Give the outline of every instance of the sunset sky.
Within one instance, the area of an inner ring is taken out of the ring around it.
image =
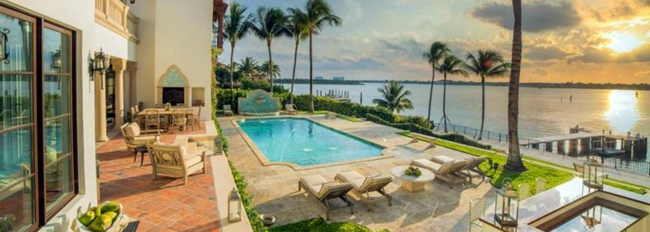
[[[327,28],[314,39],[314,75],[329,78],[333,76],[344,76],[348,79],[391,79],[430,80],[431,69],[421,55],[434,40],[447,43],[455,55],[464,59],[467,53],[482,49],[498,49],[509,61],[512,36],[511,30],[513,21],[511,1],[490,0],[328,0],[335,14],[343,18],[343,26]],[[583,82],[650,83],[650,0],[606,0],[538,1],[523,2],[523,23],[524,45],[522,73],[522,82]],[[291,78],[294,44],[293,39],[280,38],[274,40],[272,49],[274,61],[280,66],[283,78]],[[249,55],[261,63],[268,59],[266,43],[250,34],[246,39],[237,43],[234,56],[237,62]],[[275,7],[283,9],[290,7],[304,7],[305,0],[278,1],[274,0],[242,0],[237,2],[248,8],[248,13],[252,13],[260,6]],[[308,78],[308,41],[303,41],[299,48],[297,78]],[[227,41],[219,61],[229,63],[230,45]],[[478,81],[477,77],[453,77],[450,79]],[[504,77],[493,81],[507,81]]]

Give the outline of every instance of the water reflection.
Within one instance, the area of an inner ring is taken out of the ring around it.
[[[624,132],[631,131],[636,123],[639,119],[639,114],[636,107],[637,103],[637,97],[635,97],[635,91],[623,90],[610,90],[608,101],[609,107],[605,115],[605,117],[610,125],[615,131],[619,131]]]

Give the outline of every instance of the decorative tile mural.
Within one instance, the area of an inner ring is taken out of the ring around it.
[[[278,97],[273,97],[270,93],[260,89],[258,89],[251,92],[249,92],[245,98],[241,97],[238,100],[238,104],[239,114],[244,114],[255,115],[264,114],[275,113],[279,112],[281,105]]]
[[[181,76],[183,74],[179,74],[180,71],[174,65],[167,73],[167,74],[162,81],[161,84],[162,87],[185,87],[185,80],[186,79]]]

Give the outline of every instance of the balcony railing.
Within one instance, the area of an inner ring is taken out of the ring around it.
[[[133,14],[129,12],[129,7],[119,0],[95,0],[95,21],[114,32],[137,43],[139,42],[137,34],[139,23],[139,18]]]

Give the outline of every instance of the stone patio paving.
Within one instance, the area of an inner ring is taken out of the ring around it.
[[[396,134],[399,130],[370,122],[351,122],[340,119],[326,119],[321,115],[300,115],[325,125],[387,147],[388,153],[395,156],[390,158],[296,171],[287,166],[279,165],[262,166],[250,147],[232,123],[233,117],[223,117],[219,119],[222,130],[230,144],[229,159],[244,175],[249,183],[248,190],[253,196],[253,203],[258,209],[259,213],[275,215],[278,220],[277,224],[281,225],[317,217],[323,212],[321,207],[303,191],[298,192],[298,181],[300,177],[317,174],[324,176],[326,179],[333,180],[336,173],[351,170],[355,170],[365,174],[378,174],[389,176],[391,168],[402,165],[408,165],[411,160],[439,155],[444,155],[459,159],[467,157],[469,155],[440,147],[430,149],[425,142],[410,143],[410,139]],[[355,200],[355,214],[351,215],[349,211],[344,209],[333,211],[330,215],[332,221],[350,221],[365,225],[374,230],[387,229],[393,232],[402,231],[467,231],[469,227],[469,202],[476,198],[486,198],[489,203],[494,197],[494,191],[491,185],[475,179],[472,183],[465,186],[457,185],[451,190],[445,182],[436,180],[426,184],[424,192],[414,193],[407,192],[399,188],[399,180],[395,179],[386,188],[387,192],[393,196],[393,206],[389,207],[385,203],[372,206],[373,212],[366,212],[364,204]]]
[[[207,169],[205,174],[198,172],[190,176],[187,185],[183,185],[182,178],[177,179],[165,177],[161,177],[154,181],[152,177],[152,171],[148,153],[144,157],[144,165],[140,168],[140,154],[135,163],[132,149],[127,151],[122,135],[118,135],[96,149],[97,157],[101,164],[100,173],[100,201],[118,201],[123,204],[125,213],[130,217],[140,221],[138,231],[152,232],[175,231],[193,231],[197,232],[210,231],[220,231],[211,166],[208,159]],[[205,124],[202,130],[190,130],[180,133],[162,135],[162,141],[166,143],[172,143],[178,134],[198,134],[205,133]]]

